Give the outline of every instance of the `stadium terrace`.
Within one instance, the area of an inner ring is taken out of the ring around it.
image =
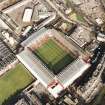
[[[60,92],[67,88],[70,85],[84,73],[90,66],[91,65],[84,60],[86,57],[87,59],[86,53],[81,50],[72,40],[73,39],[67,39],[66,36],[59,32],[54,29],[49,29],[43,28],[38,31],[34,33],[26,40],[21,44],[24,48],[24,50],[20,53],[17,55],[18,59],[22,62],[31,73],[44,85],[55,98],[56,98],[59,96]]]

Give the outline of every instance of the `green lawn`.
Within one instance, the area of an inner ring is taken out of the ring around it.
[[[77,20],[82,22],[86,22],[85,21],[83,17],[83,16],[80,15],[75,13],[74,11],[72,14],[71,13],[69,17],[73,20]]]
[[[84,22],[84,20],[82,16],[78,15],[77,16],[77,20],[82,21],[80,22]]]
[[[40,47],[39,48],[35,50],[35,54],[44,62],[51,71],[55,74],[59,73],[61,70],[62,69],[74,60],[74,56],[73,58],[72,54],[69,54],[58,45],[55,43],[57,42],[55,42],[51,39],[50,39]]]
[[[27,71],[24,67],[23,65],[19,64],[15,67],[15,68],[9,71],[4,75],[1,77],[0,78],[0,105],[2,104],[2,102],[18,91],[22,89],[23,89],[28,85],[34,80],[31,74],[28,72]]]

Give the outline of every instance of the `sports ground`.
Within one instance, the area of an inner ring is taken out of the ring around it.
[[[2,105],[2,103],[6,100],[12,96],[10,95],[15,95],[16,92],[22,90],[23,89],[31,83],[34,79],[31,74],[27,71],[23,65],[19,64],[15,67],[15,68],[9,71],[4,75],[0,78],[0,105]]]
[[[74,57],[72,53],[69,53],[66,51],[60,46],[52,39],[50,39],[38,48],[35,50],[35,53],[41,61],[43,61],[46,66],[55,74],[57,74],[64,68],[73,61],[74,61]]]

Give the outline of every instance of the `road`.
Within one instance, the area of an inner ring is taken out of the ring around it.
[[[88,90],[83,93],[82,96],[83,97],[85,98],[87,102],[90,102],[99,91],[103,85],[101,81],[102,81],[101,78],[101,76],[105,68],[105,53],[100,63],[102,64],[102,67],[100,68],[100,72],[98,76],[97,77],[97,78]]]

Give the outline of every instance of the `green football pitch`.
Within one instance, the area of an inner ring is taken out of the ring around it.
[[[34,79],[32,75],[27,71],[23,65],[19,64],[15,67],[15,68],[9,71],[4,75],[0,77],[0,105],[2,105],[2,103],[6,100],[12,96],[10,95],[15,95],[16,92],[22,90],[23,89],[31,83]]]
[[[66,52],[66,51],[61,48],[62,47],[58,45],[53,39],[49,39],[48,41],[41,46],[35,50],[35,54],[39,57],[39,59],[43,61],[48,68],[55,74],[57,74],[66,66],[71,63],[74,59],[74,57],[72,53],[71,54]]]

